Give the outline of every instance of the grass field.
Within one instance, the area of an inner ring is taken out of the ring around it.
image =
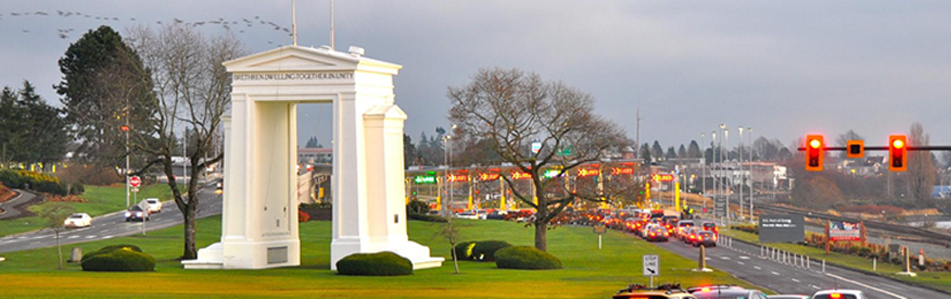
[[[6,254],[7,261],[0,263],[0,289],[5,297],[67,297],[71,298],[134,297],[284,297],[350,298],[354,297],[395,298],[606,298],[629,283],[647,283],[647,278],[641,276],[641,255],[646,254],[659,254],[661,259],[661,275],[656,282],[679,282],[687,286],[710,283],[725,283],[750,285],[722,272],[699,274],[690,271],[696,263],[635,238],[613,231],[605,234],[603,250],[597,250],[597,238],[588,227],[561,227],[549,232],[549,251],[563,260],[564,269],[543,271],[500,270],[493,263],[459,262],[462,274],[454,275],[451,260],[438,269],[417,270],[414,275],[398,277],[361,277],[339,276],[329,269],[330,221],[317,221],[301,224],[302,265],[298,267],[260,270],[183,270],[176,258],[181,255],[181,226],[151,233],[146,237],[126,237],[82,244],[83,252],[90,252],[107,245],[120,244],[136,244],[159,261],[154,273],[96,273],[82,272],[77,264],[70,264],[66,270],[56,270],[55,249],[51,248]],[[532,229],[517,223],[496,221],[460,221],[464,240],[500,239],[518,245],[532,245]],[[435,256],[449,256],[449,245],[436,236],[439,225],[425,222],[411,221],[409,227],[411,239],[430,247]],[[200,220],[198,242],[201,248],[219,240],[221,218],[214,217]]]
[[[843,267],[873,272],[901,280],[919,283],[944,290],[951,291],[951,272],[919,272],[917,277],[898,276],[893,274],[904,270],[900,266],[888,263],[877,263],[876,271],[871,270],[873,265],[872,260],[857,256],[833,252],[826,254],[824,249],[795,244],[783,243],[769,243],[765,245],[780,249],[788,252],[807,255],[814,259],[824,259],[829,263],[833,263]],[[721,233],[747,242],[758,243],[758,236],[754,234],[733,229],[721,230]]]
[[[100,215],[125,209],[125,188],[123,184],[118,186],[86,186],[86,191],[80,197],[86,199],[87,203],[66,203],[74,208],[75,212],[82,212],[87,213],[94,217]],[[0,221],[0,236],[3,236],[31,231],[39,229],[43,227],[43,220],[35,216]],[[172,198],[168,186],[163,184],[158,184],[142,187],[137,196],[139,200],[146,198],[159,198],[163,200]],[[46,203],[42,203],[29,208],[34,211],[43,207]]]

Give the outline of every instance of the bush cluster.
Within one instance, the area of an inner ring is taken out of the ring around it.
[[[541,251],[531,246],[516,246],[502,249],[496,252],[495,256],[497,268],[506,269],[518,269],[533,270],[556,269],[562,268],[562,262],[554,256],[546,252]]]
[[[732,229],[736,229],[737,230],[755,234],[758,235],[759,233],[759,226],[754,224],[746,224],[744,225],[735,225],[731,226]]]
[[[486,240],[484,241],[474,241],[458,243],[453,250],[455,250],[457,258],[461,260],[486,261],[494,261],[497,251],[504,248],[511,247],[512,245],[504,241],[494,240]]]
[[[414,220],[432,222],[439,222],[444,223],[449,221],[444,217],[437,215],[424,214],[410,213],[411,214],[407,214],[407,216],[410,220]]]
[[[81,266],[84,271],[102,271],[125,272],[131,272],[154,271],[155,264],[155,260],[152,256],[142,252],[139,247],[132,245],[115,245],[105,247],[97,251],[84,256],[81,261]]]
[[[376,253],[358,253],[347,256],[337,262],[336,265],[338,274],[342,275],[365,276],[388,276],[409,275],[413,274],[413,266],[411,261],[392,252],[385,251]]]
[[[22,188],[27,184],[31,185],[29,189],[56,195],[80,194],[85,190],[79,183],[69,188],[56,177],[41,173],[23,170],[0,169],[0,183],[13,188]]]

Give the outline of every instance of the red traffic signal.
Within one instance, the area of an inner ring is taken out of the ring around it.
[[[824,137],[821,135],[806,135],[806,163],[805,167],[807,171],[822,171],[823,167],[823,163]]]
[[[907,170],[907,137],[904,135],[891,135],[889,138],[888,149],[889,147],[889,170],[894,171],[903,172]]]

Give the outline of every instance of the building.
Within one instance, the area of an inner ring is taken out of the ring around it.
[[[298,164],[328,164],[332,163],[333,152],[333,148],[298,148]]]

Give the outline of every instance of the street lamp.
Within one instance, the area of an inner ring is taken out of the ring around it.
[[[452,137],[451,132],[458,127],[456,125],[451,123],[450,130],[450,134],[447,134],[444,138],[445,145],[447,149],[445,162],[447,166],[446,174],[447,179],[449,182],[449,186],[448,193],[449,201],[448,199],[450,209],[449,213],[452,213],[452,208],[454,204],[453,195],[454,191],[453,186],[453,181],[455,181],[451,179],[451,171],[452,167],[451,163],[452,153],[452,145],[451,141]]]
[[[728,172],[728,174],[726,177],[726,185],[724,186],[725,196],[725,202],[727,226],[729,226],[730,220],[730,208],[729,210],[731,188],[732,180],[732,172]],[[724,141],[727,145],[727,161],[729,164],[729,145],[730,147],[728,136],[729,130],[724,128]]]
[[[750,221],[753,222],[753,197],[754,193],[753,186],[754,183],[753,178],[753,166],[752,161],[753,154],[752,147],[753,143],[752,140],[753,130],[750,126],[749,128],[747,128],[748,132],[749,146],[752,148],[749,150],[750,174],[750,178],[749,207]]]
[[[742,154],[743,144],[742,140],[744,127],[740,126],[738,128],[739,133],[738,150],[738,166],[740,177],[740,182],[739,191],[740,191],[738,203],[740,208],[739,213],[741,220],[743,217],[743,205],[742,200],[744,199],[743,192],[745,181],[745,177],[743,174],[742,159],[743,155]]]
[[[702,172],[701,176],[702,184],[701,198],[703,199],[703,208],[705,213],[706,207],[706,202],[705,198],[706,194],[705,175],[705,133],[701,133],[701,139],[702,137],[701,146],[701,156],[702,156],[701,160]]]

